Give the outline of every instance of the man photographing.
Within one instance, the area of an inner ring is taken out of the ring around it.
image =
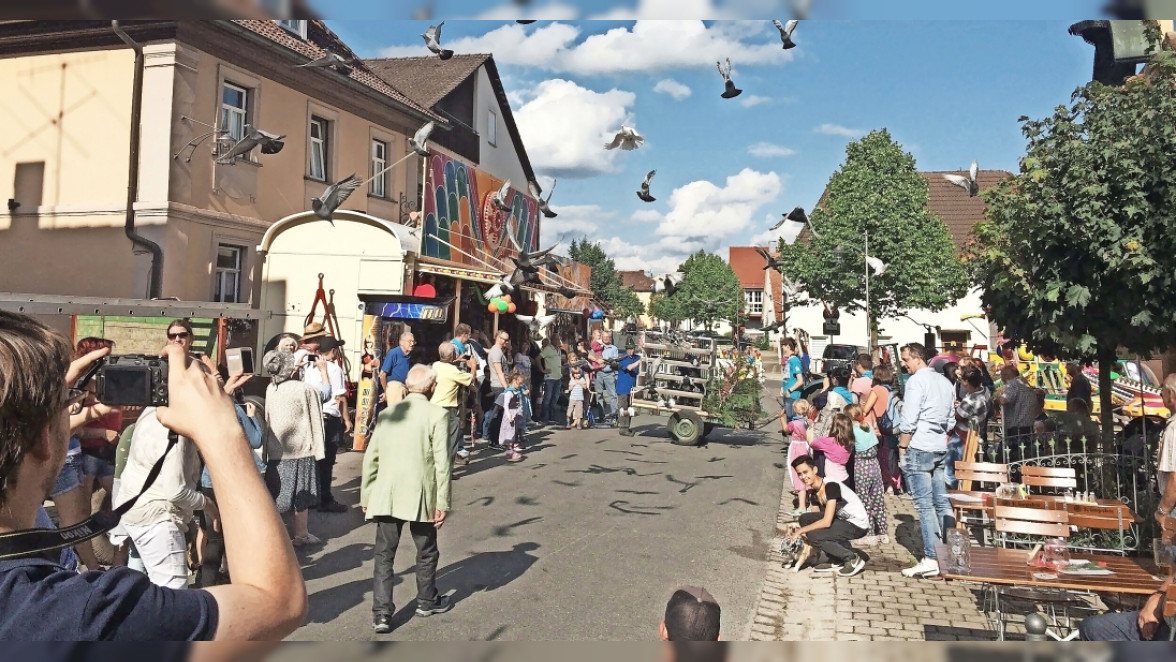
[[[281,640],[303,623],[307,613],[307,596],[300,569],[277,511],[256,506],[270,501],[231,402],[220,384],[197,362],[190,362],[182,346],[169,344],[164,353],[169,362],[169,406],[156,409],[160,424],[196,443],[215,482],[234,487],[220,495],[219,504],[229,563],[233,568],[232,584],[185,592],[152,585],[146,575],[120,566],[103,573],[72,574],[43,557],[31,556],[0,560],[0,640],[25,639],[88,641],[103,639],[128,641]],[[0,311],[0,535],[34,528],[36,513],[64,463],[69,438],[69,407],[77,396],[69,387],[97,357],[92,354],[70,364],[71,350],[63,337],[30,317]]]

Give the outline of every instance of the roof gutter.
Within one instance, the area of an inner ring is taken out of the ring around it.
[[[132,105],[130,123],[129,157],[127,197],[125,223],[125,233],[134,245],[145,249],[152,255],[148,289],[148,298],[153,299],[161,298],[164,256],[161,246],[136,232],[134,205],[137,199],[139,174],[139,157],[141,126],[141,119],[145,57],[142,47],[129,36],[119,25],[119,21],[113,20],[111,24],[113,30],[135,53],[135,68],[132,92]]]

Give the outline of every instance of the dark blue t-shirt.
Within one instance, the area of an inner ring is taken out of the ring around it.
[[[386,373],[388,381],[405,382],[411,365],[410,361],[399,345],[388,352],[384,360],[381,368],[382,372]]]
[[[640,357],[635,355],[630,357],[626,354],[619,359],[618,364],[620,370],[617,377],[616,391],[618,395],[630,395],[636,384],[636,380],[637,372],[631,372],[628,368],[632,365],[640,362]]]
[[[48,560],[35,558],[0,560],[0,641],[37,639],[43,641],[190,641],[211,640],[215,635],[219,612],[214,598],[206,591],[169,589],[151,584],[146,575],[124,567],[113,568],[104,573],[92,572],[81,574],[66,571]]]

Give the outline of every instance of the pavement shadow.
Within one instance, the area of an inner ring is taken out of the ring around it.
[[[361,567],[372,559],[374,554],[374,543],[354,543],[302,564],[302,573],[304,581],[310,581],[321,578],[338,575]]]
[[[946,626],[940,626],[924,625],[924,637],[926,641],[993,641],[994,633],[987,629]],[[1007,636],[1008,640],[1024,639],[1009,632]],[[986,655],[984,659],[989,660],[992,659]]]
[[[334,622],[351,609],[365,602],[371,602],[367,596],[371,593],[373,586],[373,577],[363,578],[318,591],[308,596],[309,604],[307,623],[325,624]]]
[[[922,531],[917,517],[908,514],[898,513],[893,516],[898,523],[895,530],[895,541],[904,548],[916,559],[921,559],[923,555],[923,548]]]

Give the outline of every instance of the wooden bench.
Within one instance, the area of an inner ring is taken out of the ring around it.
[[[1021,469],[1021,483],[1028,486],[1058,490],[1073,489],[1077,488],[1076,470],[1071,467],[1045,467],[1029,465],[1023,465]]]

